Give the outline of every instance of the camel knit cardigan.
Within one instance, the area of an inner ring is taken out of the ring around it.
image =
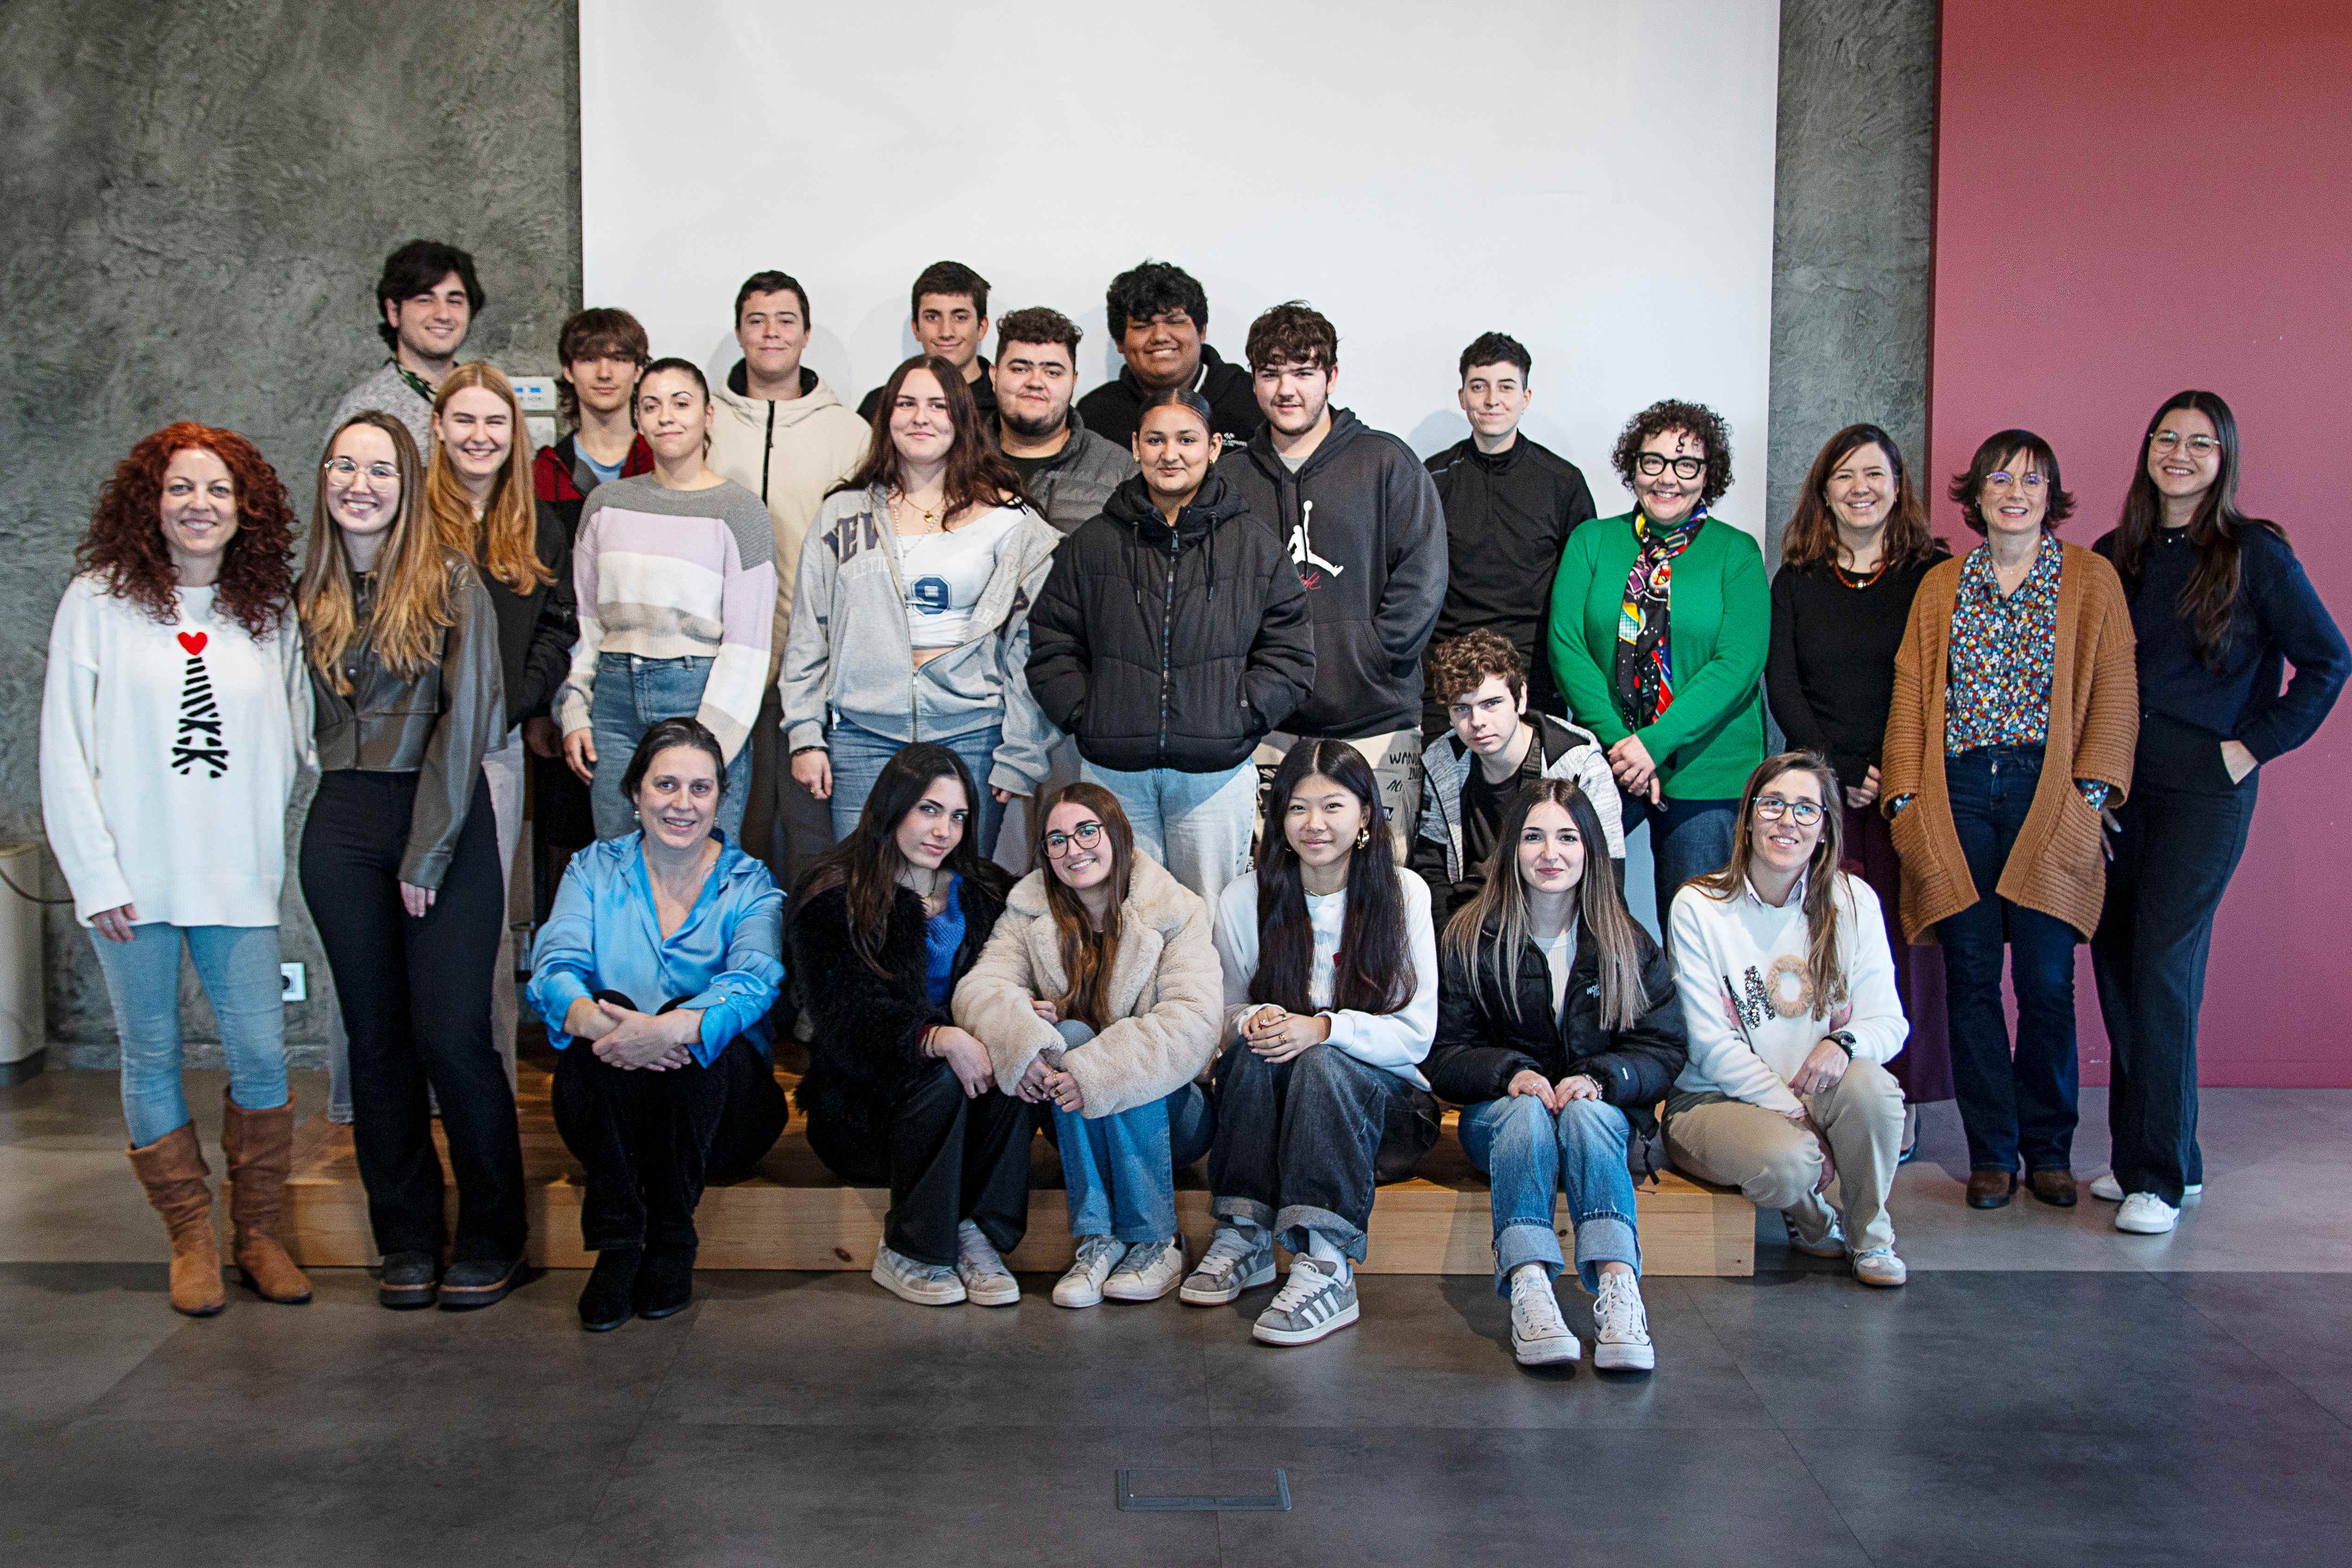
[[[1997,885],[1999,896],[2066,921],[2088,940],[2099,921],[2105,882],[2102,820],[2074,785],[2076,778],[2107,783],[2119,804],[2130,784],[2138,724],[2135,642],[2127,601],[2112,565],[2088,550],[2063,543],[2045,756],[2068,762],[2043,769],[2029,812]],[[1891,836],[1901,858],[1901,918],[1906,940],[1916,942],[1935,924],[1974,905],[1977,894],[1954,824],[1947,785],[1945,743],[1950,629],[1966,555],[1936,565],[1922,581],[1896,657],[1895,687],[1885,734],[1881,800],[1916,797],[1891,820]]]

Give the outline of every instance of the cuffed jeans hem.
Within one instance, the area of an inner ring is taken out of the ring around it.
[[[1638,1277],[1642,1272],[1637,1227],[1631,1217],[1607,1214],[1584,1216],[1574,1227],[1579,1277],[1588,1293],[1597,1294],[1600,1267],[1608,1263],[1621,1263],[1630,1267]]]
[[[1235,1197],[1216,1196],[1212,1198],[1211,1212],[1213,1216],[1219,1219],[1235,1219],[1271,1232],[1276,1226],[1276,1212],[1269,1205],[1253,1199]]]
[[[1506,1222],[1494,1239],[1496,1294],[1507,1298],[1510,1292],[1510,1276],[1517,1268],[1532,1263],[1544,1266],[1548,1279],[1555,1279],[1567,1267],[1557,1236],[1549,1223],[1521,1219]]]
[[[1350,1261],[1360,1263],[1366,1258],[1366,1232],[1339,1215],[1316,1205],[1286,1205],[1278,1212],[1274,1227],[1276,1243],[1297,1256],[1307,1252],[1307,1232],[1318,1232],[1334,1244]]]

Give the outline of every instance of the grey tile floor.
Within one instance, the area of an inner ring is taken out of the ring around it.
[[[1247,1311],[1156,1305],[1064,1313],[1034,1293],[1013,1310],[903,1307],[857,1275],[710,1274],[681,1318],[587,1337],[572,1314],[581,1275],[552,1273],[481,1314],[383,1313],[362,1271],[320,1271],[316,1302],[291,1310],[241,1298],[205,1322],[165,1309],[160,1231],[128,1180],[101,1075],[59,1074],[0,1094],[0,1564],[380,1564],[1327,1563],[2337,1564],[2352,1528],[2352,1247],[2338,1199],[2352,1180],[2352,1094],[2213,1093],[2205,1108],[2212,1192],[2168,1246],[2115,1236],[2105,1205],[1969,1215],[1945,1171],[1958,1130],[1932,1119],[1926,1158],[1906,1171],[1895,1214],[1916,1272],[1906,1291],[1873,1293],[1784,1248],[1768,1219],[1755,1279],[1648,1282],[1660,1369],[1645,1378],[1519,1370],[1507,1357],[1506,1308],[1482,1279],[1363,1276],[1363,1323],[1318,1347],[1276,1352],[1247,1340]],[[1286,1469],[1296,1502],[1289,1514],[1131,1514],[1112,1506],[1118,1468]],[[2100,1169],[2088,1102],[2082,1172]]]

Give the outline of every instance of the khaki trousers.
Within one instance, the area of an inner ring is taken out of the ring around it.
[[[1885,1204],[1898,1165],[1904,1119],[1904,1092],[1890,1072],[1875,1061],[1855,1060],[1836,1086],[1805,1099],[1813,1121],[1827,1138],[1838,1174],[1826,1194],[1814,1193],[1824,1165],[1820,1142],[1810,1131],[1773,1110],[1713,1093],[1674,1092],[1667,1099],[1663,1141],[1675,1166],[1703,1180],[1737,1188],[1760,1207],[1781,1209],[1800,1240],[1820,1243],[1841,1215],[1849,1250],[1856,1253],[1892,1245],[1895,1237]]]

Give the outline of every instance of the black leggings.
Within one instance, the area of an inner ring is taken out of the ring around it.
[[[506,1260],[520,1256],[527,1235],[517,1110],[490,1032],[490,1004],[505,904],[488,783],[478,776],[462,830],[434,903],[421,919],[406,915],[398,889],[418,774],[340,770],[323,774],[299,844],[300,882],[332,971],[350,1045],[355,1152],[378,1250],[440,1253],[445,1237],[443,1171],[432,1137],[427,1086],[438,1101],[459,1193],[451,1261]]]
[[[730,1041],[708,1068],[693,1061],[682,1068],[657,1070],[619,1068],[597,1058],[590,1041],[575,1040],[560,1053],[552,1087],[552,1109],[562,1141],[586,1170],[582,1211],[583,1245],[590,1250],[652,1246],[691,1249],[698,1243],[694,1216],[707,1182],[732,1182],[751,1173],[781,1136],[790,1112],[769,1060],[747,1037]],[[625,994],[602,990],[596,999],[642,1012]],[[659,1009],[664,1015],[681,1005],[681,997]]]

